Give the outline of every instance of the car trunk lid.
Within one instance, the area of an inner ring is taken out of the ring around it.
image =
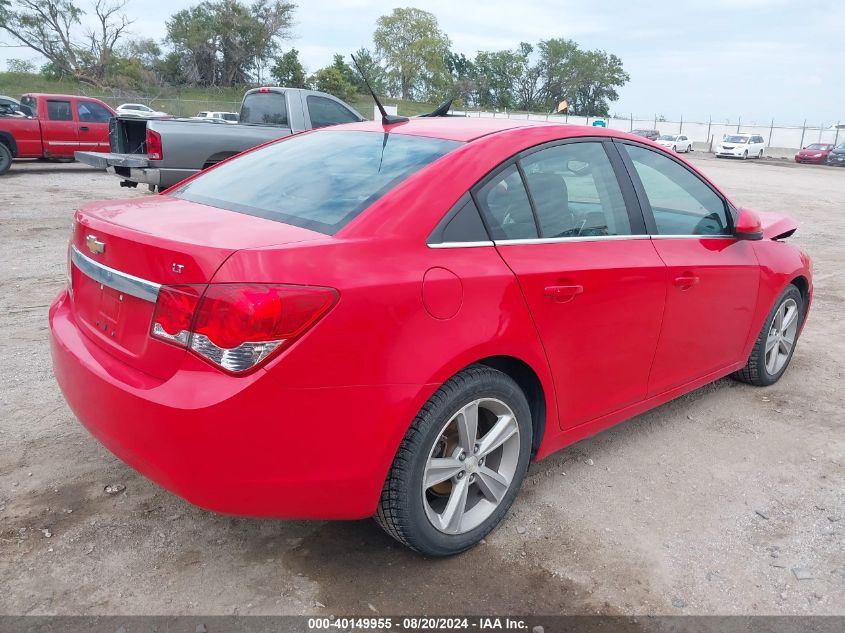
[[[135,368],[162,379],[169,378],[178,367],[185,350],[149,336],[159,286],[165,285],[206,285],[222,263],[237,250],[321,239],[327,239],[325,235],[282,223],[215,208],[166,196],[155,197],[91,204],[77,211],[71,245],[73,304],[77,322],[82,330],[100,346]]]

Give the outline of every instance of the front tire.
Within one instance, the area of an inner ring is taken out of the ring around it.
[[[749,151],[745,150],[742,156],[742,160],[747,160],[748,158],[748,152]]]
[[[0,143],[0,175],[2,175],[9,171],[12,163],[12,154],[8,146],[3,143]]]
[[[375,519],[387,533],[408,547],[428,556],[447,556],[457,554],[474,546],[500,523],[516,496],[528,469],[532,443],[532,425],[530,409],[524,394],[516,382],[504,373],[484,365],[473,365],[455,375],[436,391],[418,413],[401,444],[386,479]]]
[[[793,355],[801,325],[803,321],[805,308],[803,296],[796,286],[789,284],[781,294],[770,312],[756,341],[745,367],[733,374],[734,379],[758,386],[769,386],[778,381],[786,370]]]
[[[757,157],[758,160],[763,158],[763,150],[761,149],[758,154]]]

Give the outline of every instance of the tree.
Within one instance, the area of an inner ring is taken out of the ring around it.
[[[176,13],[166,23],[167,41],[182,61],[185,77],[188,81],[202,85],[228,86],[244,84],[274,55],[278,48],[277,40],[287,37],[290,33],[294,4],[280,0],[259,0],[248,6],[236,0],[205,0],[199,4]]]
[[[384,95],[387,91],[387,80],[386,73],[379,60],[368,48],[360,48],[353,54],[361,72],[353,68],[354,72],[352,75],[351,82],[355,88],[357,93],[367,95],[370,93],[361,74],[363,72],[376,95]]]
[[[271,75],[277,83],[281,86],[296,88],[303,88],[307,87],[305,70],[299,59],[297,49],[291,49],[275,59],[275,63],[271,69]]]
[[[16,74],[30,74],[34,73],[36,69],[35,65],[32,61],[20,59],[8,59],[6,63],[8,72]]]
[[[72,76],[82,81],[97,85],[107,78],[115,48],[131,23],[122,11],[127,0],[95,0],[93,10],[98,26],[85,32],[81,38],[81,19],[85,12],[70,0],[0,0],[6,3],[0,6],[0,28],[9,34],[17,42],[38,52],[48,60],[48,65],[60,74]]]
[[[458,54],[447,50],[444,61],[449,83],[446,93],[464,106],[477,103],[478,93],[478,71],[474,63],[462,53]]]
[[[575,59],[575,69],[576,77],[572,103],[572,109],[574,113],[598,116],[608,116],[610,103],[618,99],[618,93],[616,88],[623,86],[630,78],[627,72],[623,70],[621,59],[612,54],[608,55],[605,51],[592,51],[580,52]]]
[[[518,52],[504,50],[502,51],[482,51],[477,54],[474,63],[477,70],[478,82],[478,101],[480,106],[499,109],[509,109],[515,107],[516,101],[516,81],[520,74],[524,62]]]
[[[319,70],[311,77],[311,82],[317,90],[328,93],[342,100],[346,101],[350,100],[355,93],[355,87],[345,79],[340,71],[336,67],[332,65]]]
[[[555,111],[559,102],[565,98],[572,99],[570,92],[574,90],[575,78],[575,69],[574,60],[580,50],[574,41],[561,38],[555,38],[547,40],[540,41],[538,45],[540,77],[540,87],[538,99],[542,108],[547,111]]]
[[[451,43],[449,39],[439,28],[436,17],[431,13],[415,8],[395,8],[391,14],[379,17],[373,38],[377,53],[384,61],[388,75],[397,87],[401,98],[408,99],[425,93],[428,85],[442,79],[446,71],[444,61]]]

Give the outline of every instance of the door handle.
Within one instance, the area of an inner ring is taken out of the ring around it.
[[[89,131],[89,127],[87,126],[81,126],[80,129],[82,131]]]
[[[544,296],[549,299],[557,302],[564,303],[570,301],[580,294],[583,293],[584,289],[582,285],[558,285],[554,286],[547,286],[544,290]]]
[[[684,275],[675,278],[674,281],[675,286],[676,286],[682,290],[688,290],[693,286],[698,284],[700,280],[699,277],[691,275]]]

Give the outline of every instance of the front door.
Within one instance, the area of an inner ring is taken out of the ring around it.
[[[76,102],[78,125],[78,139],[80,151],[93,151],[106,152],[110,151],[109,132],[109,122],[112,117],[112,113],[100,104],[96,102],[81,99]]]
[[[649,395],[655,395],[720,370],[739,361],[749,335],[759,283],[759,268],[751,243],[733,238],[733,216],[724,198],[703,180],[679,162],[657,151],[633,144],[617,144],[627,153],[656,250],[667,267],[668,281],[663,325],[649,383]]]
[[[649,371],[658,339],[665,292],[665,267],[645,233],[642,215],[630,214],[617,179],[619,164],[615,170],[603,142],[597,141],[557,143],[523,155],[480,185],[474,193],[502,258],[515,273],[540,335],[552,371],[562,429],[577,426],[645,398]]]

